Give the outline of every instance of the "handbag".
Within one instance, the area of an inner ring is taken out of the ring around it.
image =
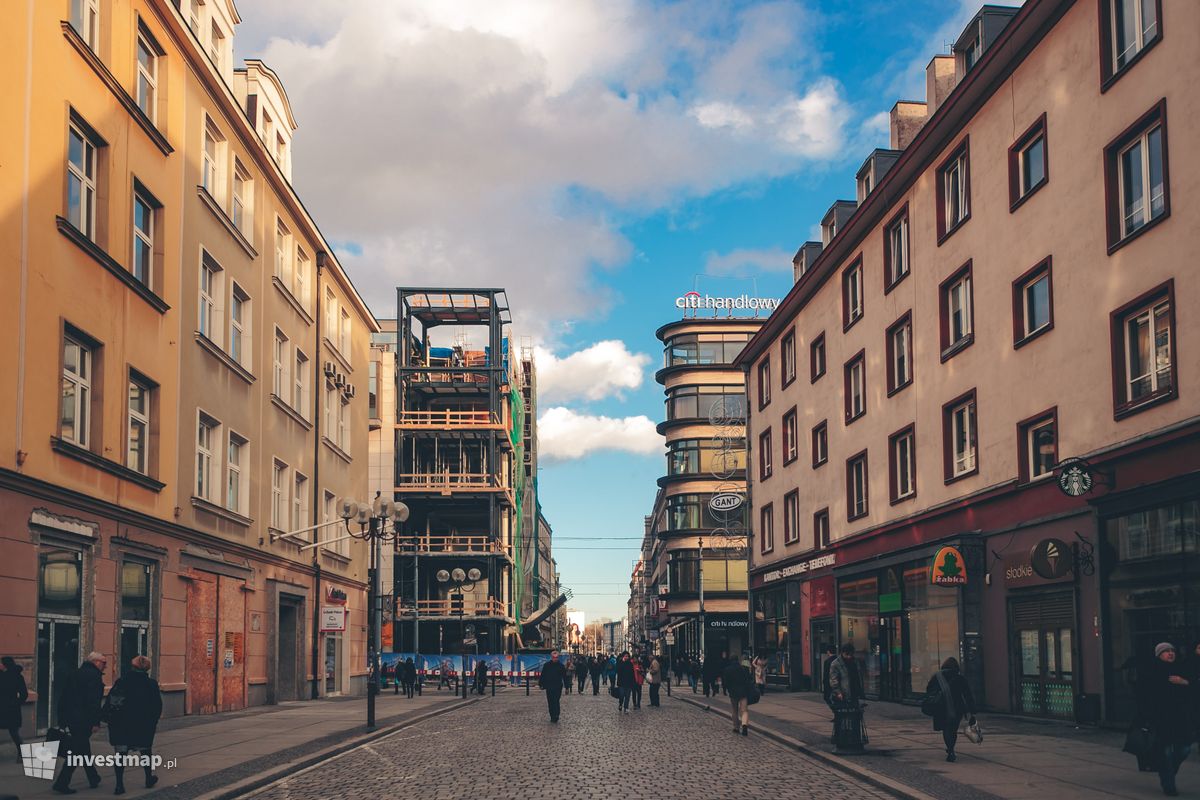
[[[964,731],[966,738],[973,743],[978,744],[982,743],[983,739],[983,732],[977,722],[967,726]]]
[[[1122,750],[1139,757],[1149,755],[1154,749],[1155,745],[1153,733],[1146,727],[1135,724],[1128,730]]]
[[[927,693],[921,703],[921,711],[925,716],[934,717],[940,713],[944,705],[944,697],[942,692],[938,689],[931,692]]]
[[[747,690],[746,699],[748,705],[753,705],[759,702],[761,695],[758,689],[752,686]]]

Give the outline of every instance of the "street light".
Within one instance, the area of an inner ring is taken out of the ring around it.
[[[462,651],[463,661],[461,668],[461,680],[463,688],[463,697],[466,697],[466,647],[463,621],[465,609],[464,591],[473,591],[476,583],[482,578],[481,570],[473,567],[466,571],[456,566],[452,571],[440,570],[436,573],[436,580],[441,584],[452,584],[459,597],[458,606],[458,612],[460,624],[460,647]]]
[[[360,503],[344,497],[341,502],[340,511],[348,536],[370,542],[369,593],[369,630],[368,643],[369,673],[367,703],[367,728],[372,731],[375,727],[375,697],[379,690],[379,652],[381,648],[381,620],[382,616],[380,579],[381,543],[385,541],[395,542],[400,536],[400,525],[409,519],[410,511],[408,506],[384,497],[378,491],[372,503]],[[357,533],[351,527],[352,519],[358,527]]]

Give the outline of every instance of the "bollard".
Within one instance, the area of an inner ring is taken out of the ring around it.
[[[493,676],[491,682],[491,694],[493,697],[495,696],[497,677]]]
[[[526,674],[525,681],[526,695],[529,696],[530,694],[530,683],[529,679],[528,674]]]
[[[423,676],[418,678],[416,683],[417,687],[417,694],[419,697],[422,693],[423,683]]]
[[[668,677],[665,683],[666,683],[667,693],[669,698],[671,695],[671,682],[669,676]]]

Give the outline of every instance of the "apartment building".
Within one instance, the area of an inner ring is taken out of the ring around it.
[[[4,30],[0,67],[11,79],[13,119],[0,135],[0,257],[10,290],[4,294],[2,361],[10,387],[0,398],[0,508],[1,595],[0,648],[25,666],[34,702],[28,723],[40,730],[57,721],[55,684],[92,649],[109,656],[111,682],[137,653],[152,656],[167,715],[194,714],[362,690],[365,679],[365,547],[338,535],[337,499],[366,494],[367,350],[376,324],[291,185],[291,141],[297,127],[278,76],[259,60],[234,65],[232,43],[239,16],[229,0],[58,0],[13,4]],[[339,631],[319,631],[319,607],[345,605],[351,624]]]
[[[898,103],[891,112],[891,148],[873,152],[859,172],[858,202],[834,204],[821,243],[805,243],[796,255],[796,284],[738,361],[749,377],[753,546],[750,569],[756,646],[774,649],[803,687],[815,684],[821,644],[851,641],[864,659],[869,697],[914,700],[944,657],[957,656],[986,707],[1053,718],[1129,720],[1134,690],[1122,663],[1151,656],[1156,641],[1192,642],[1200,631],[1197,547],[1200,517],[1200,330],[1190,311],[1200,307],[1200,274],[1188,258],[1200,236],[1191,207],[1200,173],[1195,150],[1168,136],[1168,119],[1186,125],[1200,114],[1200,57],[1185,36],[1200,25],[1200,4],[1171,2],[1030,0],[1019,9],[985,5],[947,54],[929,62],[926,101]]]
[[[629,631],[662,648],[669,632],[674,642],[670,655],[709,657],[725,652],[735,656],[748,647],[746,487],[745,402],[744,374],[733,360],[763,323],[763,319],[728,317],[703,318],[686,309],[683,318],[661,326],[655,334],[664,345],[664,365],[655,375],[665,392],[666,413],[656,430],[666,438],[666,466],[646,528],[640,561],[631,581]]]

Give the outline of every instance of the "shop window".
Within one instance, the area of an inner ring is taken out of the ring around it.
[[[152,592],[155,567],[150,563],[129,560],[121,563],[120,649],[118,673],[124,673],[131,668],[130,662],[136,656],[149,656],[151,652],[151,641]]]
[[[841,643],[852,645],[859,662],[864,690],[867,694],[877,696],[879,691],[879,661],[880,627],[878,578],[873,576],[856,580],[841,580],[838,587],[839,638]]]

